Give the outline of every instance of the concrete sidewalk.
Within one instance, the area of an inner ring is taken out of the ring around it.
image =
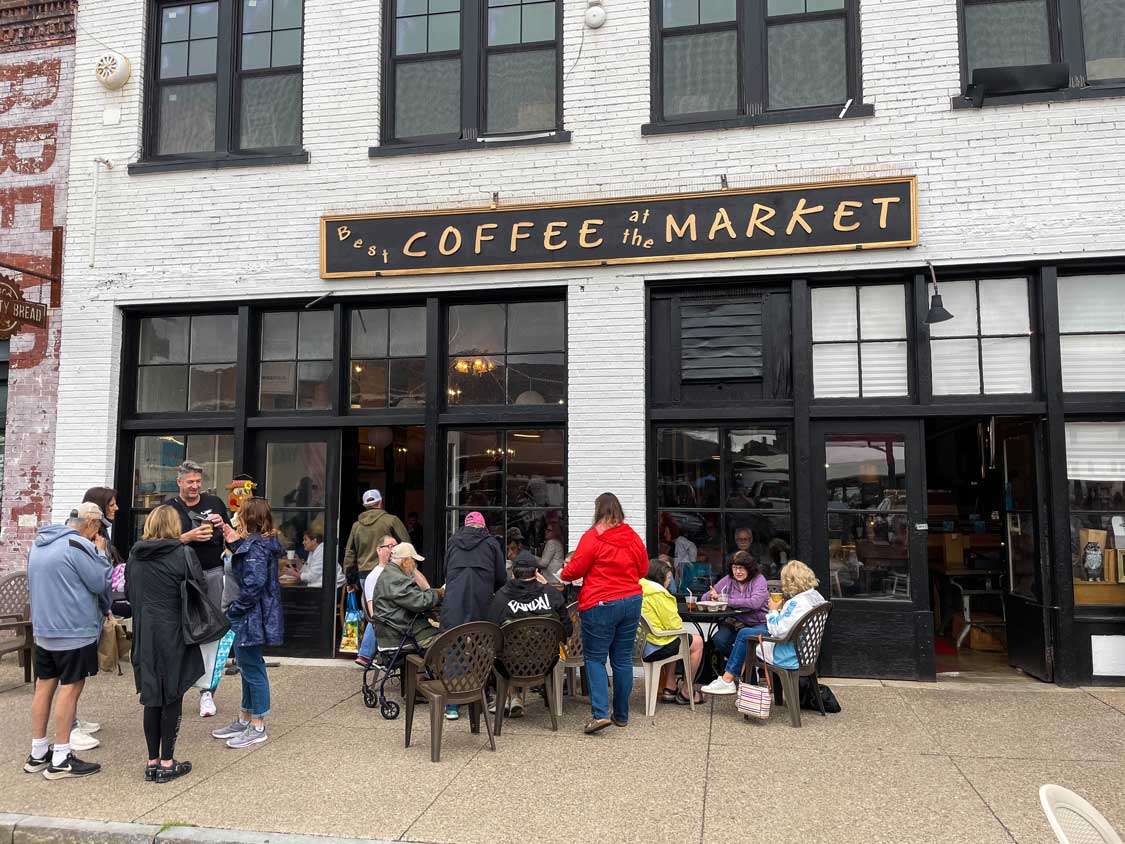
[[[270,670],[274,709],[268,743],[250,751],[233,751],[208,736],[237,709],[239,678],[225,678],[216,697],[221,715],[206,721],[197,718],[195,693],[189,693],[177,756],[195,764],[191,775],[163,786],[143,782],[144,742],[131,676],[102,675],[89,681],[81,706],[82,717],[102,722],[101,748],[81,755],[104,764],[103,772],[86,780],[53,782],[20,771],[28,749],[30,692],[10,656],[0,662],[0,812],[149,824],[173,824],[341,837],[474,844],[593,841],[718,844],[765,837],[773,844],[876,842],[1053,842],[1037,800],[1038,785],[1050,781],[1072,788],[1095,804],[1119,830],[1125,831],[1125,689],[1066,690],[1031,682],[910,684],[863,681],[832,681],[844,712],[827,718],[806,712],[803,729],[791,729],[784,711],[776,711],[768,724],[746,723],[728,698],[696,709],[661,705],[654,720],[643,716],[638,682],[630,726],[587,737],[579,731],[590,710],[584,700],[567,699],[559,733],[551,733],[546,711],[534,704],[525,718],[507,721],[496,754],[461,721],[446,724],[441,764],[429,762],[427,710],[416,720],[414,747],[403,748],[403,718],[389,722],[362,706],[359,671],[348,665],[286,665]]]

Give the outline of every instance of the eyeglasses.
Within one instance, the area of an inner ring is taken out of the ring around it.
[[[379,550],[386,549],[393,549],[399,543],[395,542],[386,543],[379,546]]]

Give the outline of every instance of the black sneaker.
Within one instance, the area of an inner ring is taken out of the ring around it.
[[[189,773],[192,769],[192,764],[189,762],[180,762],[173,760],[172,766],[166,767],[161,765],[157,767],[154,773],[154,782],[159,783],[166,783]]]
[[[157,765],[146,764],[144,770],[144,778],[146,782],[152,782],[155,780],[155,776]]]
[[[23,768],[26,773],[38,773],[43,771],[49,766],[52,756],[53,750],[49,746],[43,757],[37,758],[29,754]]]
[[[49,780],[57,780],[67,778],[76,778],[95,774],[101,770],[101,765],[97,763],[88,763],[78,759],[71,751],[61,765],[50,764],[43,772],[44,777]]]

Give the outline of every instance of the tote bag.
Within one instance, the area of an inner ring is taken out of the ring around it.
[[[198,645],[219,640],[230,630],[230,625],[225,615],[209,598],[204,587],[198,585],[204,580],[198,561],[190,550],[185,545],[185,567],[187,575],[180,585],[182,606],[182,630],[185,643]]]
[[[360,625],[362,616],[355,593],[348,592],[342,631],[338,651],[342,653],[357,653],[359,647]]]
[[[737,711],[749,717],[764,720],[769,720],[772,697],[772,680],[768,668],[764,670],[766,676],[767,684],[766,689],[747,683],[740,683],[736,699],[736,707]],[[758,642],[762,645],[762,636],[758,635]]]

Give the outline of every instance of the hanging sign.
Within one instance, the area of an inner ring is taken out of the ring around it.
[[[17,332],[21,325],[29,325],[42,328],[47,325],[47,309],[45,305],[25,301],[17,282],[9,276],[0,275],[0,338],[7,339]]]
[[[321,217],[321,278],[335,278],[601,265],[742,257],[762,255],[916,246],[917,242],[916,177],[901,177],[784,187],[481,209]]]

